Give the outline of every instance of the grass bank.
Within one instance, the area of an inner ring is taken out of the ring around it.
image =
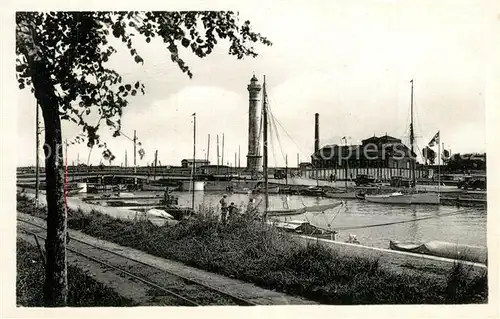
[[[422,276],[415,276],[410,272],[398,275],[386,271],[380,267],[377,260],[341,255],[319,244],[301,245],[289,235],[263,224],[247,220],[236,220],[225,226],[221,225],[212,211],[208,210],[199,213],[194,219],[183,221],[174,226],[157,226],[146,220],[120,220],[100,213],[84,214],[80,212],[72,212],[68,220],[69,227],[95,237],[147,252],[153,255],[180,261],[192,266],[231,277],[254,283],[262,287],[301,296],[327,304],[430,304],[487,303],[488,293],[486,271],[481,277],[471,277],[471,267],[459,263],[451,270],[448,279],[440,283]],[[43,209],[35,212],[31,201],[21,197],[18,201],[18,211],[42,217],[46,214]]]
[[[45,275],[43,266],[37,248],[21,240],[17,240],[17,262],[16,295],[17,305],[24,307],[43,307],[43,279]],[[70,265],[68,268],[68,284],[69,288],[68,301],[67,305],[71,307],[120,306],[135,306],[134,302],[122,297],[112,290],[91,278],[90,275],[77,268]]]

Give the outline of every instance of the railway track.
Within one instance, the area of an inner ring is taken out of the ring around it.
[[[220,290],[190,278],[168,271],[108,249],[100,247],[88,242],[75,238],[71,238],[67,248],[70,253],[86,259],[133,281],[138,281],[151,288],[151,292],[158,297],[163,296],[176,299],[180,305],[191,306],[226,305],[252,306],[257,304],[242,298]],[[22,219],[18,218],[18,229],[23,232],[30,235],[35,235],[39,238],[45,240],[45,236],[46,228],[35,223]]]

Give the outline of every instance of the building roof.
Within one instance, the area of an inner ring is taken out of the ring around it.
[[[393,152],[397,150],[402,151],[408,156],[411,152],[407,146],[400,141],[402,140],[386,135],[379,137],[375,136],[362,140],[362,145],[344,145],[332,144],[326,145],[321,148],[317,151],[312,154],[312,157],[320,158],[322,157],[335,157],[331,154],[341,154],[345,157],[348,153],[352,154],[356,154],[356,152],[367,152],[373,154],[378,153],[381,151]],[[377,147],[369,148],[370,144]],[[382,144],[385,147],[379,148]]]
[[[321,148],[316,152],[312,155],[314,156],[318,156],[322,155],[326,157],[332,156],[331,155],[333,151],[334,155],[336,153],[343,153],[341,154],[353,153],[357,151],[360,147],[360,145],[346,145],[348,146],[342,145],[342,146],[335,144],[329,144],[331,145],[326,145]]]
[[[362,140],[362,145],[365,145],[369,143],[373,143],[377,144],[382,143],[380,144],[395,143],[399,143],[403,142],[399,139],[389,136],[386,133],[386,135],[379,137],[375,136]]]

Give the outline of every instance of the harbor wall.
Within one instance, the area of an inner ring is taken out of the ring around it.
[[[113,207],[108,207],[86,203],[81,200],[77,198],[68,197],[67,203],[70,210],[81,210],[85,214],[89,214],[93,211],[108,215],[115,218],[129,220],[145,216],[144,213],[121,208]],[[151,221],[156,224],[161,225],[167,223],[172,225],[178,222],[175,220],[171,220],[154,218],[154,216],[148,216]],[[44,195],[39,197],[39,206],[47,206],[46,198]],[[27,193],[22,194],[28,198],[34,199],[36,194],[26,192]]]
[[[300,243],[304,245],[315,243],[320,243],[340,254],[354,257],[358,257],[374,259],[378,259],[382,267],[388,268],[392,271],[406,271],[409,264],[416,269],[420,269],[423,271],[428,271],[428,269],[450,269],[458,261],[456,260],[447,258],[425,255],[411,253],[393,250],[360,245],[307,236],[299,235],[297,237]],[[477,263],[466,261],[461,261],[461,263],[472,266],[474,271],[479,273],[487,269],[487,265],[481,263]],[[449,273],[443,273],[446,275]]]

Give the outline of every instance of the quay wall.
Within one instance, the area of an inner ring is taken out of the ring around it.
[[[300,243],[304,245],[312,243],[320,243],[340,254],[354,257],[358,257],[374,259],[378,259],[381,266],[392,271],[400,272],[407,271],[409,266],[415,270],[420,270],[424,272],[434,272],[437,274],[447,275],[449,270],[457,260],[447,258],[417,254],[373,247],[341,242],[332,240],[301,235],[297,236]],[[488,268],[486,264],[464,261],[460,261],[465,264],[472,266],[473,270],[478,274]]]
[[[84,214],[89,214],[93,211],[99,212],[103,214],[106,214],[112,217],[122,219],[132,219],[144,216],[144,213],[134,211],[126,209],[114,207],[108,207],[86,203],[79,199],[75,198],[69,197],[67,201],[69,209],[74,210],[81,210]],[[168,220],[164,219],[156,220],[154,217],[150,219],[153,222],[163,224],[166,222],[174,224],[178,222],[174,220]],[[45,196],[39,196],[39,204],[42,206],[46,206],[47,204]],[[28,198],[34,199],[36,194],[27,192],[23,194]]]

